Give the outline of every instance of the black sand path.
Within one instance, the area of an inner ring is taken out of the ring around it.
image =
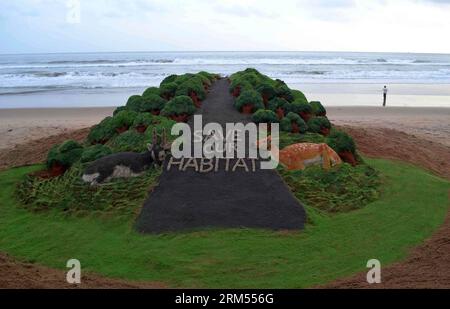
[[[198,173],[191,168],[184,172],[176,168],[169,171],[165,168],[158,184],[145,203],[136,223],[137,230],[144,233],[160,233],[174,231],[184,231],[215,227],[222,228],[260,228],[276,230],[285,230],[302,229],[306,220],[306,215],[304,209],[290,191],[276,171],[258,169],[254,172],[247,172],[243,169],[232,172],[221,169],[217,172],[205,173]],[[199,113],[203,114],[203,123],[214,122],[224,124],[228,122],[248,122],[248,116],[238,113],[233,106],[233,99],[228,92],[228,84],[226,80],[219,80],[213,86]]]

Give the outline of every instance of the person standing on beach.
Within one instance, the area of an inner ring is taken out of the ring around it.
[[[387,97],[388,90],[386,84],[383,89],[383,107],[387,106],[386,105]]]

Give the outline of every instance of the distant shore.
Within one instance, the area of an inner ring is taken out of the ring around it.
[[[328,106],[328,116],[335,125],[343,125],[369,128],[373,127],[394,129],[418,136],[450,147],[450,108],[430,107],[388,107],[384,108],[380,107],[354,106]],[[20,144],[33,140],[95,125],[105,117],[111,115],[116,107],[97,107],[93,108],[64,108],[4,109],[0,110],[0,149],[8,149]]]

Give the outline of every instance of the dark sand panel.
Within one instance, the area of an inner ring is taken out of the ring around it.
[[[303,229],[306,219],[306,214],[303,208],[288,188],[276,171],[258,169],[254,172],[247,172],[243,169],[238,169],[234,172],[221,168],[218,172],[204,173],[199,173],[191,169],[184,172],[177,169],[164,170],[159,183],[146,202],[136,224],[137,231],[148,233],[157,233],[175,231],[185,231],[211,227],[228,228],[263,228],[277,230]],[[224,80],[217,81],[199,113],[203,115],[203,123],[216,122],[223,125],[227,122],[248,122],[248,116],[238,113],[233,106],[233,100],[228,91],[228,83]]]

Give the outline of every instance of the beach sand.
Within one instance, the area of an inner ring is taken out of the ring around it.
[[[369,128],[378,127],[394,129],[426,139],[434,141],[450,147],[450,108],[430,107],[379,107],[345,106],[343,107],[328,107],[328,116],[334,124]],[[0,149],[8,149],[20,144],[41,138],[68,132],[72,130],[89,127],[95,125],[105,117],[111,115],[115,107],[96,107],[94,108],[58,108],[36,109],[0,109]]]
[[[0,109],[0,149],[8,149],[13,147],[18,144],[22,144],[34,140],[59,134],[78,129],[90,127],[101,121],[104,117],[112,115],[115,107],[100,107],[98,108],[56,108],[34,109]]]
[[[332,123],[336,125],[343,125],[370,128],[385,128],[394,129],[400,131],[442,144],[450,147],[450,108],[426,107],[368,107],[356,106],[354,107],[327,107],[328,116]]]

